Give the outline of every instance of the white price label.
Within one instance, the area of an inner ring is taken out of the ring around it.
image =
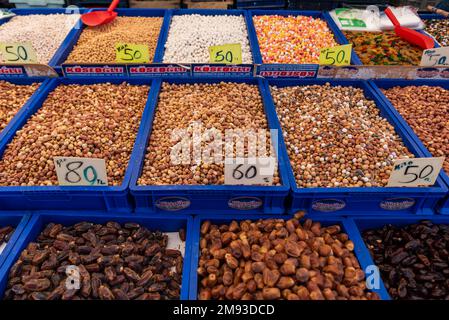
[[[436,158],[423,158],[403,159],[399,159],[395,161],[387,186],[388,187],[414,187],[428,185],[434,185],[435,182],[442,167],[444,161],[444,157],[440,157]]]
[[[225,158],[225,184],[230,185],[271,185],[273,181],[273,177],[276,164],[276,158],[272,157],[254,157],[250,158]]]
[[[54,157],[54,161],[59,185],[68,186],[107,186],[108,184],[106,166],[104,159],[73,157]]]
[[[423,66],[428,67],[449,66],[449,47],[441,47],[439,48],[427,49],[423,51],[423,53],[420,65]]]

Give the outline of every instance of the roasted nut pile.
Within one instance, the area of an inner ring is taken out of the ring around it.
[[[115,85],[107,83],[88,85],[60,85],[51,92],[41,107],[16,134],[14,138],[5,151],[0,162],[0,185],[16,186],[53,185],[58,185],[53,159],[56,156],[66,156],[100,158],[105,159],[109,185],[121,185],[125,173],[140,123],[140,119],[147,99],[149,87],[132,85],[125,83]]]
[[[96,27],[86,27],[83,31],[77,43],[68,57],[66,63],[116,63],[116,44],[120,43],[137,44],[147,45],[149,49],[149,54],[151,62],[153,61],[159,35],[163,20],[161,17],[117,17],[110,23]]]
[[[171,185],[175,184],[192,185],[207,185],[224,184],[224,164],[213,161],[196,163],[196,159],[192,159],[189,164],[173,164],[170,153],[173,147],[182,142],[187,134],[191,139],[189,146],[193,149],[193,125],[197,124],[202,127],[201,134],[205,135],[205,130],[216,128],[224,137],[226,129],[259,130],[268,128],[268,124],[258,86],[241,83],[226,83],[222,82],[217,84],[175,84],[163,83],[159,98],[141,177],[137,180],[139,185]],[[187,129],[185,135],[181,135],[172,140],[173,129]],[[276,171],[272,183],[280,186],[280,179]],[[267,145],[270,144],[268,131],[267,138]],[[202,146],[207,145],[206,141],[202,141]]]
[[[394,87],[388,90],[382,89],[383,92],[411,127],[434,157],[446,156],[443,168],[449,174],[449,125],[448,121],[449,109],[449,90],[436,86],[409,86],[405,87]]]
[[[35,51],[39,63],[46,64],[49,62],[68,34],[79,20],[80,14],[49,14],[47,15],[18,15],[12,18],[6,23],[0,26],[0,42],[5,42],[22,43],[26,42],[31,44]],[[0,62],[4,60],[0,54]]]
[[[167,40],[165,46],[165,53],[163,59],[163,63],[209,63],[210,59],[209,46],[228,44],[240,44],[242,51],[242,63],[247,64],[252,63],[252,58],[250,49],[246,24],[243,16],[223,15],[213,15],[209,16],[203,15],[194,14],[190,15],[174,15],[171,22]]]
[[[432,20],[427,20],[425,21],[426,25],[425,31],[429,33],[431,35],[437,40],[442,47],[449,46],[449,19],[430,19]]]
[[[8,226],[4,227],[0,227],[0,254],[2,250],[2,245],[7,243],[11,237],[15,229],[11,226]]]
[[[126,223],[122,225],[115,222],[109,222],[104,225],[85,222],[81,222],[71,226],[49,223],[38,237],[36,242],[31,242],[21,254],[17,262],[11,267],[7,287],[4,298],[9,299],[53,300],[58,299],[69,300],[90,299],[113,300],[163,300],[180,298],[183,258],[179,250],[167,248],[167,236],[158,231],[153,232],[136,223]],[[180,230],[180,236],[185,235],[184,230]]]
[[[429,221],[422,222],[406,226],[401,228],[386,224],[383,228],[363,232],[363,237],[381,273],[382,278],[390,295],[394,299],[414,300],[419,299],[449,299],[449,226],[435,224]]]
[[[320,85],[288,87],[282,88],[272,87],[271,92],[275,102],[278,116],[282,125],[285,142],[298,187],[370,187],[386,185],[395,159],[413,157],[395,132],[394,127],[384,118],[380,116],[380,112],[373,101],[366,98],[362,89],[349,86],[332,86],[328,84]]]
[[[301,216],[297,215],[292,220],[270,219],[254,221],[233,221],[228,225],[214,225],[209,221],[205,221],[201,227],[200,254],[198,271],[199,281],[199,299],[260,300],[287,299],[293,300],[378,299],[377,293],[367,292],[364,273],[353,252],[354,245],[346,233],[342,233],[339,225],[324,227],[309,219],[302,223],[298,220]]]
[[[25,103],[37,89],[39,87],[39,83],[34,83],[30,85],[18,85],[4,81],[0,81],[0,132],[7,126],[9,122],[16,114]]]
[[[264,64],[265,63],[295,63],[299,64],[312,63],[318,63],[321,48],[338,46],[331,31],[324,20],[305,16],[284,16],[272,15],[270,16],[254,16],[253,19]]]

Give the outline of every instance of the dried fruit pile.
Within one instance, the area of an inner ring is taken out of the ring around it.
[[[324,226],[309,219],[301,223],[302,213],[289,220],[279,219],[233,221],[229,224],[215,225],[208,221],[202,222],[201,231],[199,265],[197,271],[199,279],[198,299],[259,300],[288,299],[292,300],[378,299],[377,294],[367,291],[364,274],[353,252],[354,245],[346,233],[342,233],[339,225]]]
[[[449,226],[435,224],[430,221],[424,221],[403,227],[397,227],[390,225],[386,225],[382,228],[364,231],[363,237],[381,273],[383,280],[390,295],[394,299],[417,300],[426,299],[449,299]]]
[[[444,47],[449,46],[449,19],[430,19],[432,20],[427,20],[425,21],[426,25],[425,31],[432,35],[439,43],[442,47]]]
[[[395,159],[413,157],[395,131],[394,127],[384,118],[380,114],[375,102],[366,98],[362,89],[349,86],[333,86],[327,85],[320,85],[288,87],[281,88],[271,87],[271,92],[275,103],[278,116],[281,123],[288,153],[298,187],[370,187],[386,185]]]
[[[35,242],[30,242],[10,270],[8,283],[4,298],[8,299],[56,300],[54,299],[73,300],[85,299],[120,300],[136,299],[141,300],[156,300],[179,299],[181,284],[183,260],[181,251],[167,248],[167,236],[158,231],[153,232],[136,223],[126,223],[122,225],[115,222],[109,222],[103,225],[86,222],[81,222],[71,226],[51,223],[46,226]],[[184,230],[179,235],[184,242]]]

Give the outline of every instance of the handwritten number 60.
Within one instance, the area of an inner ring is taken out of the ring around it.
[[[233,171],[233,178],[237,180],[241,180],[244,177],[248,179],[250,179],[254,178],[257,174],[257,170],[255,166],[251,166],[246,169],[245,173],[243,173],[240,169],[243,165],[244,164],[239,164]]]

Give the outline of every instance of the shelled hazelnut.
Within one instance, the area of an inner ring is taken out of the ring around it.
[[[280,88],[271,86],[271,91],[282,128],[288,153],[298,187],[377,187],[386,185],[395,159],[413,157],[395,131],[394,127],[382,116],[374,101],[367,99],[362,89],[349,86],[334,86],[326,85],[296,86]]]
[[[353,253],[354,245],[347,235],[341,231],[340,225],[323,226],[319,223],[308,219],[301,223],[302,213],[297,213],[293,219],[276,219],[233,221],[229,224],[216,225],[207,220],[201,224],[200,254],[197,271],[199,283],[198,297],[205,300],[214,299],[239,300],[271,300],[275,299],[302,300],[379,299],[377,294],[366,290],[365,275]]]
[[[429,151],[436,157],[446,157],[443,167],[446,172],[449,173],[449,125],[448,121],[449,109],[449,90],[436,86],[411,86],[401,87],[397,86],[389,89],[382,89],[383,92],[411,127]]]
[[[5,81],[0,81],[0,132],[7,126],[9,122],[17,113],[20,109],[31,96],[35,92],[39,86],[39,84],[35,83],[28,85],[18,85]]]
[[[105,159],[109,185],[121,185],[132,151],[149,90],[149,86],[140,86],[123,83],[118,85],[106,83],[87,85],[60,85],[52,91],[39,109],[16,134],[5,150],[0,161],[0,185],[7,186],[13,186],[58,185],[53,157],[58,156],[84,157]]]
[[[104,224],[97,224],[83,221],[71,226],[49,223],[40,234],[35,242],[29,243],[9,272],[9,277],[4,298],[8,300],[82,300],[87,299],[116,300],[159,300],[180,299],[183,262],[182,254],[179,250],[167,248],[168,236],[158,231],[153,232],[137,223],[126,223],[122,225],[116,222],[108,222]]]

